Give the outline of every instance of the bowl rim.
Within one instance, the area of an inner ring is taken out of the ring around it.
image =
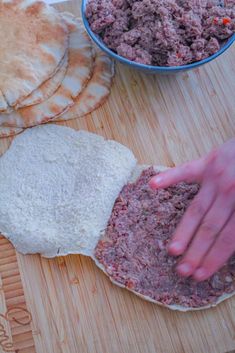
[[[125,58],[117,54],[107,47],[103,42],[91,29],[87,19],[85,15],[85,9],[87,1],[86,0],[82,0],[81,10],[83,22],[86,29],[89,35],[96,44],[105,52],[115,59],[123,63],[131,66],[137,68],[152,71],[162,71],[166,72],[177,71],[192,69],[207,63],[217,58],[229,48],[235,41],[235,33],[231,36],[223,46],[217,52],[210,56],[204,59],[190,64],[178,66],[160,66],[148,65],[135,62]]]

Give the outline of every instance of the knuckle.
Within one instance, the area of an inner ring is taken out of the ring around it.
[[[208,163],[210,164],[215,162],[218,157],[218,151],[217,149],[213,149],[208,155]]]
[[[200,217],[204,215],[205,211],[205,210],[202,204],[198,199],[194,199],[191,204],[189,210],[190,214],[194,217]]]
[[[209,239],[213,238],[218,234],[219,230],[218,226],[215,224],[211,222],[206,221],[202,223],[200,227],[200,231],[203,235],[204,239],[205,237]]]
[[[185,257],[185,262],[189,263],[191,267],[192,272],[193,271],[197,268],[201,261],[201,254],[198,254],[198,252],[195,252],[193,248],[189,251],[188,252]]]
[[[234,248],[235,238],[234,233],[229,232],[228,234],[227,232],[225,233],[224,234],[221,239],[222,244],[224,248],[229,249]]]
[[[224,170],[225,170],[223,165],[217,164],[214,166],[213,175],[214,173],[215,177],[219,178],[220,177],[224,174]]]
[[[190,168],[190,163],[189,162],[185,163],[182,167],[182,170],[181,170],[184,175],[188,175],[189,174],[191,169]]]
[[[225,169],[224,161],[222,160],[218,150],[213,150],[209,155],[208,159],[209,171],[210,175],[213,175],[215,179],[216,178],[221,177],[225,172],[226,167]]]
[[[221,192],[226,195],[228,195],[235,196],[235,180],[228,182],[223,182],[223,183],[221,187]]]
[[[192,165],[194,164],[192,162],[189,162],[185,163],[182,167],[181,172],[182,176],[183,174],[186,181],[192,177],[193,177],[194,173]]]

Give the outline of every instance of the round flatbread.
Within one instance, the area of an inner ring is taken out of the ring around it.
[[[64,21],[65,21],[68,28],[70,32],[76,31],[78,25],[79,26],[82,28],[83,28],[83,24],[80,18],[74,16],[72,13],[68,12],[62,12],[61,15],[62,16]]]
[[[230,262],[208,280],[200,283],[187,279],[179,278],[174,271],[174,264],[177,260],[167,254],[168,235],[173,231],[173,224],[179,221],[179,215],[184,212],[183,203],[188,204],[198,187],[197,185],[181,183],[166,190],[150,191],[147,186],[149,178],[152,174],[168,169],[161,166],[152,167],[145,165],[136,167],[130,179],[131,184],[125,186],[116,201],[107,227],[101,236],[92,257],[96,264],[110,279],[113,283],[132,292],[141,298],[173,310],[185,311],[200,310],[213,307],[235,294],[235,255]],[[150,203],[151,197],[154,203]]]
[[[5,99],[7,105],[11,106],[15,105],[28,95],[56,72],[58,66],[65,54],[68,44],[68,30],[66,24],[58,12],[53,8],[41,1],[16,0],[0,1],[0,89]]]
[[[24,131],[23,130],[22,128],[8,127],[2,127],[1,125],[0,130],[0,138],[5,138],[14,136]]]
[[[2,112],[7,111],[9,106],[8,105],[1,91],[0,92],[0,112]]]
[[[53,120],[55,121],[60,121],[74,119],[85,115],[90,113],[104,103],[110,92],[113,77],[114,73],[114,63],[106,54],[99,50],[97,50],[95,61],[93,74],[90,80],[85,88],[79,96],[75,100],[75,104],[67,111],[60,116]]]
[[[17,105],[16,104],[15,109],[17,109],[33,105],[38,104],[46,100],[54,94],[55,92],[59,87],[65,76],[68,65],[68,53],[66,52],[65,56],[61,62],[60,66],[55,75],[43,83],[39,88],[34,91],[25,99]]]
[[[93,65],[92,45],[90,39],[84,30],[80,25],[79,21],[76,26],[76,30],[70,33],[69,38],[69,47],[68,52],[69,62],[67,70],[63,80],[57,91],[47,100],[39,104],[24,108],[22,108],[9,114],[0,114],[0,125],[9,126],[22,127],[26,128],[48,122],[55,117],[61,114],[74,104],[74,99],[80,94],[90,77],[92,71]]]

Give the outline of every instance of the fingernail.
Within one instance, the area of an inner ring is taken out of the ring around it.
[[[181,275],[185,276],[190,275],[192,268],[190,264],[186,263],[183,263],[177,266],[177,270]]]
[[[202,268],[198,268],[200,269],[196,270],[196,272],[195,272],[193,277],[198,281],[202,281],[203,280],[206,278],[206,270]]]
[[[162,177],[158,176],[154,177],[150,180],[150,181],[149,183],[150,187],[154,188],[158,186],[158,184],[160,184],[162,180]]]
[[[169,252],[176,254],[180,253],[183,249],[183,244],[181,242],[177,241],[173,242],[169,245]]]
[[[162,181],[162,177],[160,176],[156,176],[154,179],[156,183],[160,183]]]

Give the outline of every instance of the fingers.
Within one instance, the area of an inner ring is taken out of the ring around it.
[[[216,190],[214,184],[209,183],[202,186],[199,192],[191,203],[181,221],[176,230],[169,247],[169,253],[175,256],[183,254],[187,248],[191,240],[199,226],[201,222],[214,200],[216,196]],[[186,275],[191,270],[182,264],[182,268],[178,270],[182,275]]]
[[[194,274],[194,278],[198,281],[202,281],[207,279],[214,273],[220,269],[233,254],[235,251],[235,212],[233,214],[228,222],[218,237],[213,247],[212,247],[201,265]]]
[[[195,234],[191,244],[185,255],[180,263],[178,267],[179,272],[183,275],[189,276],[193,275],[208,252],[212,245],[215,241],[217,236],[224,227],[231,215],[234,203],[234,199],[233,195],[228,196],[220,194],[216,199],[207,213]],[[187,272],[181,273],[181,266],[188,268]]]
[[[201,159],[187,163],[175,168],[170,169],[155,176],[151,179],[149,183],[150,187],[154,189],[159,188],[164,188],[182,181],[189,182],[200,182],[204,170],[206,166],[206,158],[201,158]]]
[[[149,185],[154,189],[165,188],[183,181],[188,182],[199,182],[201,185],[201,189],[188,208],[176,230],[169,247],[169,253],[175,256],[184,255],[177,268],[178,272],[185,277],[192,276],[198,281],[202,281],[208,278],[222,266],[235,251],[235,213],[233,213],[235,208],[235,184],[234,180],[235,170],[234,164],[235,146],[234,144],[227,149],[223,147],[213,151],[203,158],[166,171],[157,175],[150,180]]]

